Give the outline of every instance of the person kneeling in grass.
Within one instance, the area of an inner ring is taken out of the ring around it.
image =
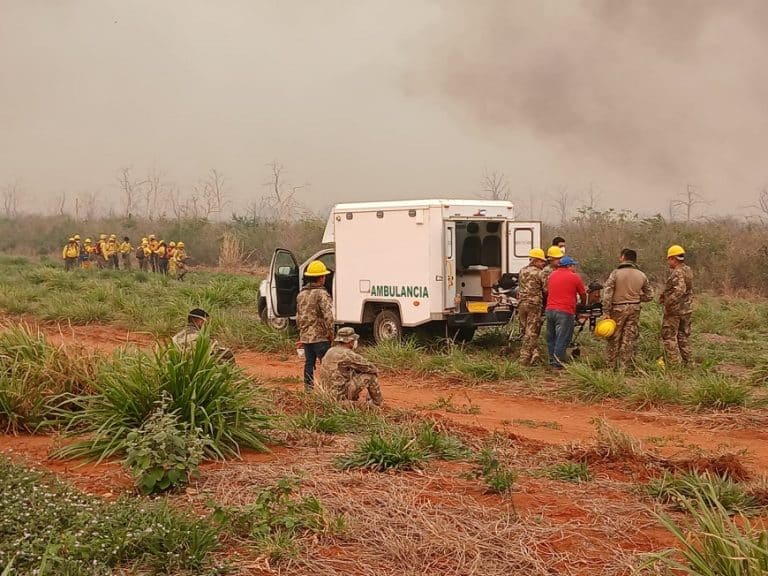
[[[195,308],[189,312],[187,319],[187,326],[182,330],[173,336],[172,340],[175,346],[184,352],[193,349],[197,340],[209,318],[209,314],[205,311],[199,308]],[[233,363],[235,362],[234,354],[231,350],[218,344],[215,340],[211,340],[211,354],[222,360]]]
[[[375,365],[353,350],[357,347],[359,337],[351,327],[344,327],[339,330],[333,342],[333,347],[324,355],[317,375],[319,387],[335,395],[338,400],[358,401],[361,393],[365,389],[368,393],[368,402],[380,407],[383,400],[378,379],[378,370]]]

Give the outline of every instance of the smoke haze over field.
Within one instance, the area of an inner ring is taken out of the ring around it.
[[[621,1],[390,0],[266,1],[228,0],[223,2],[83,0],[0,0],[0,186],[18,180],[23,210],[51,210],[62,193],[67,193],[68,210],[75,197],[99,193],[101,209],[125,210],[116,178],[119,168],[130,165],[138,179],[155,169],[167,185],[185,193],[213,167],[225,174],[234,209],[242,210],[266,192],[267,164],[276,159],[285,164],[291,185],[311,184],[297,192],[299,199],[316,210],[340,200],[479,195],[483,170],[505,172],[519,205],[550,205],[535,198],[565,189],[573,196],[594,185],[603,206],[666,213],[669,199],[691,184],[715,202],[709,209],[734,212],[756,202],[757,192],[768,180],[762,143],[768,128],[768,4],[758,1],[675,0]]]

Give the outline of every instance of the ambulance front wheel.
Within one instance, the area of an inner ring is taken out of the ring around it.
[[[396,310],[390,309],[382,309],[376,316],[373,323],[373,335],[376,343],[380,343],[393,340],[398,341],[402,339],[403,332],[399,314]]]

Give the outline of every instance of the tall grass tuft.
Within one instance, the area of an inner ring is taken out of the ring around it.
[[[584,363],[574,363],[566,366],[566,373],[572,377],[571,381],[563,387],[563,391],[586,401],[599,401],[611,398],[620,398],[628,395],[628,388],[623,374],[608,370],[601,370]]]
[[[683,508],[694,521],[694,529],[682,527],[666,514],[658,515],[661,522],[674,536],[678,545],[677,549],[652,556],[652,562],[661,565],[677,574],[692,576],[760,576],[768,573],[768,532],[752,526],[747,518],[740,516],[731,519],[728,510],[720,503],[716,490],[711,486],[689,485],[691,497],[679,497]]]
[[[691,472],[680,475],[673,474],[666,472],[663,476],[650,482],[648,489],[651,496],[666,504],[670,504],[680,510],[685,510],[686,504],[697,499],[712,508],[720,507],[729,513],[740,512],[742,513],[756,509],[757,500],[749,494],[740,485],[729,478],[707,473],[698,474]]]
[[[56,456],[63,458],[83,457],[101,459],[124,454],[128,434],[142,426],[164,394],[168,397],[168,408],[193,429],[198,429],[206,441],[206,456],[217,458],[239,455],[240,447],[266,451],[264,431],[270,427],[270,419],[256,403],[258,398],[251,383],[237,367],[221,362],[211,355],[210,341],[206,335],[200,335],[193,349],[185,353],[173,346],[162,348],[150,357],[140,353],[118,355],[102,373],[96,394],[70,398],[83,409],[73,413],[60,413],[70,432],[89,435],[89,439],[76,442],[57,451]]]
[[[735,407],[745,407],[751,403],[752,399],[750,391],[745,385],[727,376],[714,373],[707,373],[696,378],[694,386],[691,391],[690,402],[699,408],[710,409],[723,409]]]

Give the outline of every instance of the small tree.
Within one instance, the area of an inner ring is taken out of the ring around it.
[[[508,179],[503,172],[494,171],[490,172],[486,169],[481,180],[481,186],[484,197],[494,200],[510,200],[510,187]]]

